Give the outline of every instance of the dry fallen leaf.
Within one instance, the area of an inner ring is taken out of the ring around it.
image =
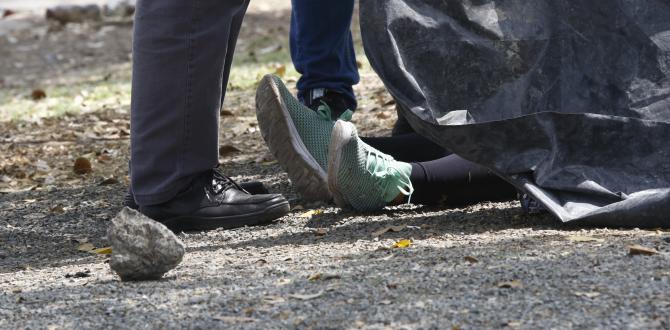
[[[392,116],[388,113],[382,111],[382,112],[377,113],[376,118],[380,119],[384,120],[382,119],[387,119],[391,117]]]
[[[239,152],[241,150],[231,145],[224,145],[219,148],[219,156],[224,157],[226,157]]]
[[[111,254],[112,252],[112,247],[105,247],[101,248],[98,248],[91,251],[92,253],[99,254]]]
[[[471,256],[466,256],[465,255],[464,260],[471,263],[475,263],[479,262],[479,260]]]
[[[389,106],[395,105],[396,103],[395,99],[392,99],[383,104],[384,107],[388,107]]]
[[[256,310],[252,307],[247,307],[249,308],[245,308],[242,310],[245,315],[248,316],[252,316],[255,311]]]
[[[234,115],[231,111],[227,110],[221,110],[220,115],[224,117],[230,116],[234,116]]]
[[[5,18],[15,14],[16,12],[10,9],[5,9],[2,15],[2,18]]]
[[[46,98],[47,95],[46,94],[44,90],[40,89],[34,89],[31,94],[31,98],[36,101],[39,100]]]
[[[114,178],[115,177],[110,177],[105,179],[98,184],[101,186],[107,185],[111,185],[118,184],[119,183],[118,179]]]
[[[604,239],[594,237],[577,235],[567,236],[567,240],[574,242],[604,242]]]
[[[342,277],[341,275],[337,274],[330,273],[326,273],[322,275],[321,279],[325,281],[330,280],[337,279],[341,279]]]
[[[108,154],[102,154],[97,157],[98,162],[102,163],[106,163],[111,161],[114,159]]]
[[[83,157],[78,157],[75,161],[73,168],[74,173],[79,174],[86,174],[92,172],[92,167],[90,162],[87,158]]]
[[[322,214],[323,212],[323,210],[316,209],[314,210],[310,210],[306,212],[299,215],[298,217],[303,218],[310,218],[315,215]]]
[[[514,281],[506,281],[498,283],[497,286],[499,288],[510,288],[512,289],[517,288],[521,288],[522,286],[522,285],[521,281],[517,280],[512,280]]]
[[[93,244],[89,243],[84,243],[80,245],[79,245],[77,249],[80,251],[87,252],[89,252],[95,249],[95,247]]]
[[[319,291],[318,293],[312,294],[292,294],[288,296],[295,299],[304,300],[310,300],[315,299],[322,296],[324,293],[324,291]]]
[[[51,208],[50,207],[50,212],[56,214],[63,214],[65,211],[63,206],[61,205],[57,205]]]
[[[280,77],[282,78],[285,76],[286,70],[286,66],[282,64],[278,65],[277,65],[275,69],[275,74]]]
[[[633,245],[628,246],[630,256],[631,255],[653,255],[658,253],[658,251],[652,248],[648,248],[640,245],[635,244]]]
[[[411,240],[405,239],[404,239],[397,242],[392,245],[392,248],[405,248],[410,247],[412,243]]]
[[[329,273],[315,273],[310,275],[307,279],[310,281],[319,281],[317,280],[325,281],[337,279],[341,279],[341,275],[337,274]],[[335,289],[331,287],[327,291],[331,291]]]
[[[401,225],[397,226],[388,226],[380,229],[376,231],[371,234],[372,237],[378,237],[388,232],[398,232],[402,230],[407,227],[404,225]]]

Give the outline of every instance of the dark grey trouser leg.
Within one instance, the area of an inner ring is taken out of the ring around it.
[[[171,199],[190,182],[195,175],[211,169],[218,163],[218,135],[219,113],[229,70],[230,60],[241,23],[249,0],[140,0],[137,5],[134,31],[132,96],[131,107],[131,179],[136,201],[141,205],[160,204]]]
[[[221,104],[223,105],[224,100],[229,79],[230,71],[232,66],[233,56],[235,49],[240,29],[244,18],[244,14],[250,1],[251,0],[247,0],[244,6],[244,10],[233,19],[231,32],[227,48],[229,56],[226,56],[224,65],[224,69],[222,85]]]

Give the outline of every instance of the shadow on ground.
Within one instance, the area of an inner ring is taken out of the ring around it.
[[[88,186],[80,188],[55,189],[0,195],[0,255],[1,273],[9,273],[28,268],[37,269],[82,264],[100,259],[76,249],[85,240],[97,247],[107,246],[106,229],[111,220],[120,209],[122,200],[127,188],[118,184],[110,186]],[[327,243],[345,244],[350,241],[371,240],[370,233],[387,226],[405,225],[415,229],[424,228],[411,233],[416,240],[445,235],[467,235],[496,232],[511,229],[527,229],[534,230],[567,228],[548,216],[526,216],[516,207],[497,208],[493,207],[487,208],[441,209],[416,206],[412,208],[401,207],[369,214],[363,214],[331,208],[307,221],[299,217],[305,210],[294,211],[277,226],[295,227],[296,231],[279,231],[280,234],[244,240],[230,244],[211,244],[192,248],[188,251],[215,251],[222,248],[280,248],[297,244],[316,245]],[[276,183],[273,190],[294,196],[287,182]],[[267,174],[264,181],[272,181],[277,176],[269,173],[279,171],[278,166],[258,171]],[[318,238],[314,233],[314,228],[325,228],[329,230],[327,235]],[[411,228],[402,233],[389,233],[388,237],[400,238],[407,235]],[[265,232],[265,227],[252,227],[243,230]],[[294,199],[294,205],[300,203],[300,199]]]

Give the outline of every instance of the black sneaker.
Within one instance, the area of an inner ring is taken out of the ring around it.
[[[252,195],[269,194],[269,191],[262,182],[256,181],[247,182],[239,183],[239,187],[247,193]],[[135,202],[134,195],[131,189],[129,189],[124,197],[122,204],[124,206],[130,208],[134,210],[139,210],[139,205]]]
[[[246,226],[268,224],[285,215],[289,212],[289,204],[283,196],[278,194],[272,194],[252,195],[244,191],[240,186],[227,176],[226,177],[218,167],[195,178],[189,187],[170,201],[159,205],[140,206],[140,212],[153,219],[164,224],[173,231],[208,230],[219,228],[228,229]]]
[[[304,100],[306,106],[315,111],[317,111],[321,106],[325,105],[330,109],[331,117],[333,121],[339,120],[343,113],[349,110],[354,111],[355,105],[350,102],[344,94],[334,91],[321,88],[317,89],[313,89],[308,92],[308,97]]]

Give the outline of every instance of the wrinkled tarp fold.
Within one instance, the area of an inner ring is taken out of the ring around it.
[[[536,199],[562,221],[574,221],[607,226],[644,227],[670,227],[670,0],[619,0],[597,1],[569,0],[366,0],[360,2],[361,28],[365,50],[373,68],[379,75],[414,129],[460,156],[490,168]]]

